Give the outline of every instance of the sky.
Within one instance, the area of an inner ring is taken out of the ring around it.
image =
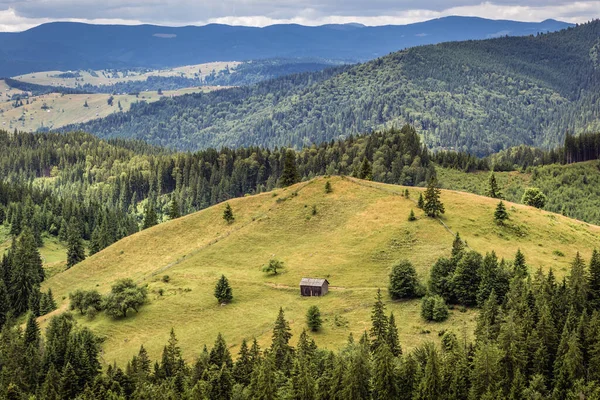
[[[600,0],[496,0],[483,2],[476,0],[102,0],[0,0],[0,31],[9,32],[22,31],[46,22],[57,21],[71,21],[104,24],[137,24],[146,23],[171,26],[200,25],[211,23],[220,23],[233,25],[264,26],[280,23],[296,23],[306,25],[315,25],[356,22],[366,25],[407,24],[451,15],[474,16],[493,19],[508,19],[522,21],[541,21],[549,18],[575,23],[581,23],[600,16]]]

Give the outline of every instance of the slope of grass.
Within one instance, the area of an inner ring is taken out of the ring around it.
[[[229,201],[237,220],[230,225],[223,222],[223,204],[176,220],[167,222],[122,240],[74,267],[48,280],[43,286],[52,288],[58,302],[75,289],[97,289],[105,293],[117,279],[127,277],[149,285],[150,301],[136,315],[133,311],[126,319],[112,320],[102,315],[91,321],[79,316],[80,323],[89,326],[104,339],[104,361],[124,363],[144,344],[154,359],[159,356],[173,326],[185,354],[190,359],[199,353],[203,343],[211,345],[218,332],[222,332],[234,352],[243,338],[257,337],[262,346],[269,344],[272,325],[280,306],[284,308],[296,339],[305,326],[305,313],[310,305],[317,304],[326,318],[322,331],[314,335],[319,346],[337,350],[352,332],[356,337],[370,327],[370,309],[378,288],[386,289],[391,266],[399,259],[408,259],[413,262],[421,279],[425,282],[430,267],[439,256],[449,255],[454,232],[459,231],[471,248],[481,252],[495,250],[500,257],[511,258],[519,247],[523,250],[532,269],[553,266],[561,276],[577,250],[587,258],[600,237],[600,228],[521,205],[507,204],[512,219],[508,227],[502,228],[492,224],[495,200],[459,192],[444,191],[442,196],[447,212],[443,219],[446,226],[417,212],[418,220],[410,223],[407,218],[421,189],[410,188],[410,200],[398,195],[404,187],[332,177],[333,194],[324,194],[325,178],[319,178],[284,189]],[[402,345],[409,349],[424,340],[437,340],[437,333],[445,329],[471,334],[476,313],[453,310],[448,321],[440,324],[426,323],[419,317],[420,301],[392,302],[385,294],[387,308],[395,313]],[[330,294],[322,298],[301,298],[297,283],[305,276],[327,278],[331,284]],[[218,305],[213,295],[214,285],[221,274],[226,274],[233,288],[234,302],[226,306]],[[260,269],[272,256],[284,261],[286,268],[281,275],[267,276]],[[561,250],[566,257],[554,257],[553,250]],[[169,283],[162,282],[163,275],[170,275]],[[61,309],[68,307],[65,299]]]

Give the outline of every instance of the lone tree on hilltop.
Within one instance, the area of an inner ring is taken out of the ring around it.
[[[502,199],[502,194],[496,179],[493,171],[490,175],[488,182],[488,188],[486,191],[486,195],[490,197],[495,198]]]
[[[232,301],[233,297],[232,293],[232,289],[226,277],[223,274],[215,286],[215,292],[214,294],[217,299],[219,303],[228,303]]]
[[[494,214],[494,218],[497,223],[503,226],[504,222],[504,221],[508,219],[508,214],[506,210],[506,208],[503,202],[501,201],[500,201],[497,206]]]
[[[223,213],[223,219],[229,224],[231,224],[235,219],[231,206],[230,207],[229,203],[226,203],[224,212]]]
[[[429,182],[426,192],[425,192],[423,209],[429,217],[436,217],[441,214],[445,214],[445,209],[443,204],[440,200],[441,190],[437,186],[437,181],[433,177]]]

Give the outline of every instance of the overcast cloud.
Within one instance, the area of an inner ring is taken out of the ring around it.
[[[0,31],[20,31],[49,21],[74,21],[96,23],[134,24],[145,23],[176,26],[215,23],[238,25],[265,26],[277,23],[297,23],[305,25],[357,22],[367,25],[402,24],[417,22],[450,15],[476,16],[494,19],[510,19],[522,21],[540,21],[551,18],[569,22],[583,22],[600,17],[600,0],[497,0],[485,2],[472,0],[179,0],[0,0]]]

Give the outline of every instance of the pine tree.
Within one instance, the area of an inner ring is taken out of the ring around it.
[[[594,310],[600,310],[600,253],[596,250],[594,250],[591,258],[589,267],[588,284],[588,296],[589,300],[590,308]]]
[[[408,219],[408,221],[415,221],[417,219],[413,210],[411,209]]]
[[[353,348],[350,354],[347,371],[343,378],[342,383],[343,390],[341,398],[346,399],[366,400],[370,399],[371,369],[369,363],[369,354],[367,346],[359,344]]]
[[[442,371],[441,361],[437,350],[432,343],[426,343],[423,350],[426,355],[426,362],[423,376],[420,384],[418,388],[416,399],[422,400],[431,399],[438,399],[442,397],[443,390]]]
[[[476,304],[477,293],[480,282],[480,272],[482,265],[482,258],[480,254],[472,251],[465,254],[460,260],[457,265],[452,281],[455,297],[460,304],[467,306],[472,306]]]
[[[570,275],[568,277],[568,283],[570,302],[571,306],[575,307],[578,312],[582,312],[586,307],[588,295],[588,278],[585,269],[585,264],[578,251],[571,265]]]
[[[372,169],[371,164],[366,157],[364,157],[359,170],[358,177],[360,179],[371,180],[372,178]]]
[[[460,236],[459,232],[457,232],[454,238],[452,245],[452,250],[451,254],[453,259],[458,260],[463,254],[465,249],[465,245]]]
[[[376,351],[379,346],[386,342],[388,335],[388,330],[389,322],[385,314],[385,306],[382,300],[381,290],[378,289],[375,303],[372,308],[371,317],[372,326],[370,331],[371,345],[372,350]]]
[[[169,209],[169,213],[168,215],[170,219],[177,219],[177,218],[181,217],[180,209],[179,204],[175,197],[176,196],[173,196]]]
[[[145,210],[144,213],[144,218],[143,222],[142,229],[147,229],[154,226],[158,224],[158,217],[152,200],[150,199],[149,199],[146,204]]]
[[[325,193],[327,194],[332,193],[333,189],[332,191],[332,186],[329,180],[327,182],[326,180],[325,189]]]
[[[395,318],[393,313],[391,313],[389,318],[389,322],[387,330],[387,338],[386,342],[393,356],[397,357],[402,354],[402,349],[399,340],[398,332],[397,327],[395,322]]]
[[[282,187],[286,187],[297,183],[299,179],[296,164],[296,156],[295,152],[291,149],[285,150],[284,158],[283,169],[280,181]]]
[[[230,207],[229,203],[226,203],[225,208],[223,214],[223,219],[229,224],[231,224],[235,219],[231,206]]]
[[[514,259],[513,266],[514,276],[521,278],[525,278],[528,274],[528,270],[524,254],[522,253],[520,249],[518,249]]]
[[[494,213],[494,218],[497,224],[503,225],[504,221],[508,219],[508,214],[504,204],[501,200],[498,204]]]
[[[311,330],[311,331],[315,332],[319,330],[322,324],[322,321],[320,312],[319,308],[315,305],[314,305],[310,307],[309,306],[306,317],[308,326]]]
[[[167,345],[163,348],[162,361],[160,367],[160,374],[165,378],[173,378],[183,371],[185,366],[180,348],[173,328],[170,330],[170,336]]]
[[[399,397],[399,392],[397,383],[397,379],[394,361],[394,356],[386,343],[377,349],[374,356],[374,364],[373,369],[374,373],[373,380],[373,387],[372,398],[375,400],[384,400],[395,399]]]
[[[29,228],[25,228],[16,242],[14,250],[13,262],[14,266],[12,270],[10,287],[11,293],[12,308],[16,316],[20,315],[28,309],[30,304],[30,297],[35,296],[39,293],[39,285],[42,280],[44,275],[41,257],[32,234]]]
[[[445,213],[444,204],[440,200],[440,196],[442,192],[437,186],[437,182],[435,178],[431,178],[425,192],[425,203],[423,206],[423,210],[427,216],[432,217],[432,218]]]
[[[78,376],[73,368],[70,363],[67,363],[63,370],[59,386],[60,387],[59,392],[60,398],[65,399],[74,399],[77,395],[79,391],[78,384]]]
[[[231,302],[233,298],[232,289],[226,277],[223,274],[216,285],[214,294],[217,299],[219,303],[224,304]]]
[[[220,368],[224,365],[229,368],[233,368],[233,362],[228,348],[224,338],[221,333],[219,333],[216,340],[214,345],[209,354],[209,364],[218,368]]]
[[[419,193],[419,196],[417,206],[418,208],[423,210],[424,208],[424,201],[423,194],[421,193]]]
[[[488,188],[486,191],[486,195],[493,198],[502,199],[502,194],[500,190],[499,186],[496,180],[494,172],[491,172],[488,182]]]
[[[67,267],[69,268],[77,264],[85,259],[85,251],[83,243],[81,236],[81,231],[76,219],[72,217],[67,229]]]
[[[33,313],[29,313],[27,321],[23,339],[25,347],[32,346],[37,350],[38,350],[40,342],[40,330],[34,314]]]
[[[275,325],[273,329],[271,351],[275,366],[278,370],[286,372],[290,370],[292,361],[293,348],[289,344],[292,334],[288,323],[285,319],[284,313],[282,308],[280,308],[278,316],[275,322]]]
[[[250,398],[257,400],[275,400],[277,397],[276,374],[276,365],[272,354],[269,354],[265,357],[264,357],[253,373],[250,389]]]
[[[253,371],[253,367],[250,352],[247,343],[246,339],[243,339],[240,348],[237,359],[233,368],[233,377],[236,382],[245,386],[249,385],[251,376]]]

